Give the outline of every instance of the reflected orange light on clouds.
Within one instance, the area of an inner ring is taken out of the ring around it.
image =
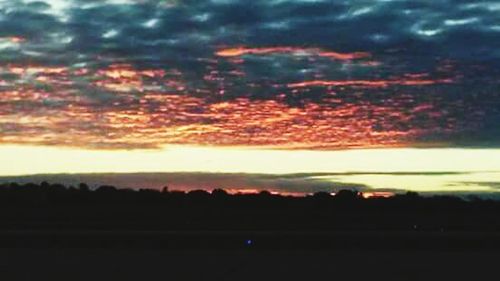
[[[298,88],[316,86],[356,86],[376,88],[384,88],[393,85],[419,86],[424,85],[429,85],[443,83],[453,83],[453,79],[400,79],[398,80],[348,80],[342,81],[320,80],[307,81],[296,83],[292,83],[288,84],[288,88]]]
[[[18,44],[22,43],[26,41],[26,38],[19,36],[10,36],[8,37],[0,37],[0,43],[5,42],[6,42],[14,44]]]
[[[56,145],[93,149],[125,149],[160,148],[166,145],[253,146],[278,149],[338,149],[396,147],[411,146],[430,133],[445,136],[457,130],[457,119],[441,109],[438,104],[403,94],[381,100],[362,98],[363,93],[354,92],[355,97],[340,95],[330,89],[320,97],[310,98],[314,94],[309,87],[386,88],[392,86],[424,86],[442,83],[453,83],[453,79],[432,79],[428,73],[402,74],[400,78],[369,80],[316,80],[272,85],[279,93],[267,93],[268,89],[257,89],[261,98],[227,89],[228,77],[243,79],[247,74],[244,68],[237,67],[226,72],[216,68],[207,68],[203,81],[214,88],[193,87],[181,70],[136,66],[124,63],[112,63],[100,67],[78,66],[56,66],[8,64],[0,68],[0,72],[14,77],[9,82],[0,80],[0,122],[5,125],[0,138],[0,144]],[[342,60],[360,59],[370,57],[368,53],[339,53],[316,48],[283,47],[261,48],[238,47],[218,50],[217,55],[231,59],[248,54],[280,54],[327,57]],[[441,146],[444,144],[427,142],[427,146]],[[247,88],[258,87],[257,83],[248,83]]]
[[[11,42],[16,43],[20,43],[25,41],[25,38],[16,36],[11,37],[9,38]]]
[[[216,52],[216,55],[223,57],[235,57],[252,54],[253,55],[280,54],[279,53],[301,56],[309,55],[329,58],[337,60],[351,60],[365,58],[370,57],[370,54],[365,52],[361,52],[343,53],[323,50],[318,48],[310,48],[288,47],[272,47],[262,48],[240,47],[232,48],[221,49]]]
[[[0,136],[0,143],[26,143],[57,144],[87,147],[95,143],[101,143],[102,148],[158,147],[165,144],[218,145],[224,146],[243,145],[293,149],[302,148],[340,148],[399,147],[411,144],[412,139],[424,134],[429,130],[444,130],[436,128],[440,114],[430,115],[434,110],[431,104],[417,109],[419,113],[429,113],[430,118],[427,128],[400,129],[391,125],[396,119],[406,123],[414,117],[413,111],[402,112],[397,107],[364,103],[353,104],[346,102],[333,108],[328,105],[308,103],[301,107],[293,107],[275,100],[258,100],[254,101],[244,98],[240,98],[219,103],[209,103],[204,99],[190,96],[148,93],[142,96],[137,105],[119,110],[112,107],[102,107],[97,112],[88,107],[76,105],[84,101],[75,101],[75,105],[45,111],[39,114],[21,115],[15,111],[3,117],[3,121],[15,123],[19,126],[32,126],[28,123],[43,125],[46,129],[42,139],[40,133],[35,131],[31,135],[27,129],[23,134],[13,136],[5,135]],[[45,99],[70,101],[76,97],[59,92],[59,97],[40,91],[7,91],[3,97],[12,100],[28,100],[42,103]],[[84,121],[92,122],[95,131],[78,132]],[[27,120],[23,124],[18,120]]]
[[[388,198],[393,196],[396,195],[392,192],[374,191],[376,192],[361,192],[361,196],[364,198]]]
[[[228,188],[224,188],[224,189],[227,193],[235,195],[238,194],[244,194],[249,195],[253,194],[256,195],[263,191],[263,189],[261,188],[240,188],[236,189]],[[266,189],[264,190],[268,192],[272,195],[291,196],[296,197],[300,197],[305,195],[305,193],[303,192],[296,192],[280,190],[280,191]]]

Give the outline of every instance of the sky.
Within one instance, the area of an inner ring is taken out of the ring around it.
[[[21,175],[41,173],[159,172],[251,173],[278,174],[310,173],[310,179],[317,180],[315,173],[333,173],[333,177],[324,175],[332,184],[351,183],[372,188],[407,188],[417,190],[465,191],[470,190],[494,191],[500,179],[490,172],[500,172],[495,156],[500,155],[500,16],[500,4],[494,1],[462,0],[412,1],[398,0],[344,1],[310,0],[40,0],[0,0],[0,159],[0,175]],[[459,172],[464,174],[431,175],[427,172]],[[418,179],[397,172],[420,172]],[[345,172],[368,173],[340,175]]]

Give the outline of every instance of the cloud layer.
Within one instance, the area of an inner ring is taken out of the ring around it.
[[[77,186],[83,182],[88,183],[93,189],[103,185],[111,185],[121,188],[148,188],[161,190],[166,186],[171,190],[179,190],[188,191],[200,189],[210,191],[221,187],[231,193],[255,193],[264,190],[285,195],[302,195],[317,192],[337,192],[344,189],[361,191],[368,196],[374,192],[381,194],[403,193],[409,191],[415,191],[424,194],[489,195],[493,197],[498,197],[498,173],[486,173],[490,177],[485,177],[485,172],[364,172],[342,173],[301,173],[274,175],[270,174],[246,173],[214,173],[192,172],[175,172],[171,173],[106,173],[84,174],[45,174],[21,176],[0,177],[0,182],[37,183],[45,181],[52,183],[61,183],[66,185]],[[384,183],[383,187],[379,184],[377,178],[381,178]],[[410,185],[419,181],[423,184]],[[479,181],[474,181],[482,177]]]
[[[371,191],[372,189],[364,184],[337,182],[324,178],[320,176],[345,175],[350,174],[290,174],[282,175],[260,174],[232,173],[115,173],[99,173],[97,174],[65,174],[37,175],[10,177],[0,177],[0,182],[15,182],[24,183],[48,181],[55,183],[61,183],[76,186],[82,182],[87,183],[92,187],[96,188],[101,185],[113,185],[120,188],[149,188],[159,190],[166,186],[171,190],[182,190],[186,191],[202,189],[210,191],[218,188],[222,188],[230,192],[257,192],[265,190],[282,194],[300,195],[322,191],[325,192],[337,192],[343,189],[348,189],[362,191]],[[396,189],[382,189],[382,191],[396,191]]]
[[[233,145],[285,148],[333,149],[359,147],[426,146],[499,146],[500,94],[498,90],[500,74],[500,5],[492,1],[388,1],[255,0],[251,1],[221,0],[204,1],[176,0],[55,0],[49,1],[9,0],[0,2],[0,143],[24,143],[105,149],[128,148],[155,148],[170,144]]]

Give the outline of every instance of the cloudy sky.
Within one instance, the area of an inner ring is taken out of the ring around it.
[[[289,173],[315,170],[318,161],[311,158],[299,167],[278,161],[272,155],[276,149],[295,156],[308,151],[322,152],[335,162],[335,151],[377,149],[381,156],[388,148],[410,157],[407,148],[417,148],[427,158],[425,171],[457,170],[455,161],[433,167],[434,159],[444,150],[456,151],[455,158],[471,150],[483,155],[499,155],[500,134],[500,4],[494,1],[462,0],[409,1],[385,0],[354,1],[300,0],[98,0],[0,0],[0,150],[7,161],[17,161],[16,168],[0,168],[0,174],[25,174],[41,172],[90,172],[184,170],[181,166],[161,169],[147,165],[128,167],[137,153],[165,155],[164,162],[186,161],[186,157],[197,157],[190,149],[211,149],[216,158],[238,149],[243,153],[251,149],[261,155],[260,162],[275,161],[273,167],[286,166]],[[78,165],[49,169],[33,165],[29,152],[34,149],[42,160],[57,156],[57,160],[72,158],[76,153],[95,152],[102,156]],[[191,159],[196,171],[227,171],[224,165],[213,167]],[[490,159],[482,158],[471,164],[471,169],[488,166],[490,170],[500,170]],[[227,158],[241,172],[252,172],[244,158]],[[395,171],[393,163],[388,166],[382,158],[370,170]],[[120,163],[103,165],[113,152],[125,155]],[[405,170],[414,157],[397,164],[398,171]],[[187,150],[191,151],[174,158],[170,154]],[[364,160],[351,158],[348,162],[359,162]],[[338,172],[334,164],[328,172]],[[80,168],[91,166],[91,162],[100,168]]]

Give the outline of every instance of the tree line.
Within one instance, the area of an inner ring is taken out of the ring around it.
[[[386,198],[363,198],[357,190],[342,190],[333,195],[324,191],[302,197],[283,196],[264,191],[254,194],[230,194],[222,189],[216,189],[210,192],[204,190],[180,191],[170,190],[166,187],[162,190],[140,189],[123,189],[107,185],[93,189],[83,183],[75,187],[43,182],[39,184],[31,183],[26,184],[10,183],[0,184],[0,229],[39,228],[82,229],[80,228],[129,229],[236,230],[375,230],[434,231],[477,230],[500,231],[500,201],[473,198],[469,200],[452,196],[422,196],[414,192],[405,193]]]

